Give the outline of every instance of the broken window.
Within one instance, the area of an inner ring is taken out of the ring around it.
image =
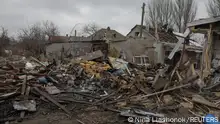
[[[134,56],[133,58],[133,62],[139,65],[148,65],[149,64],[149,60],[148,56]]]
[[[139,36],[140,33],[139,32],[135,32],[135,35],[136,37]]]
[[[113,37],[116,38],[116,34],[113,34]]]

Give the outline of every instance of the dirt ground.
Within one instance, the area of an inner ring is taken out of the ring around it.
[[[72,104],[65,107],[69,110],[70,110],[72,115],[70,116],[69,116],[64,112],[60,109],[57,109],[57,107],[51,104],[47,103],[45,106],[38,108],[38,111],[34,113],[28,113],[28,115],[26,115],[27,119],[25,119],[21,122],[13,122],[9,124],[125,124],[129,122],[126,122],[126,118],[120,117],[117,113],[109,111],[107,111],[101,108],[97,108],[96,106],[86,106],[78,104]]]

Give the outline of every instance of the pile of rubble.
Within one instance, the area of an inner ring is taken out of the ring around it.
[[[104,61],[72,60],[67,64],[63,64],[57,65],[56,61],[50,62],[42,62],[32,57],[27,59],[24,57],[18,56],[14,56],[10,58],[1,58],[0,61],[1,65],[0,70],[0,122],[20,121],[37,112],[46,103],[56,106],[64,111],[68,116],[72,117],[72,111],[65,106],[72,103],[75,103],[83,104],[89,106],[95,106],[98,108],[115,112],[127,122],[127,117],[153,117],[202,117],[209,113],[215,114],[216,117],[220,117],[218,104],[219,106],[220,91],[218,87],[220,80],[211,81],[207,79],[205,83],[200,79],[193,66],[190,62],[182,64],[178,64],[173,68],[168,68],[169,66],[158,65],[146,67],[138,66],[132,63],[129,63],[123,60],[109,57],[108,61]],[[80,124],[85,122],[79,121]]]

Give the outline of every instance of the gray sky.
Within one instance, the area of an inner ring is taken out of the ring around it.
[[[94,22],[105,28],[109,26],[113,29],[117,30],[123,34],[128,33],[131,28],[136,24],[139,24],[141,19],[141,7],[143,2],[147,2],[147,0],[1,0],[0,9],[0,25],[8,29],[11,35],[16,35],[19,30],[38,21],[45,20],[49,20],[54,22],[60,29],[63,35],[70,33],[71,29],[75,24],[80,23],[77,27],[78,30],[83,24]],[[205,3],[208,0],[197,0],[198,4],[199,4],[198,9],[198,13],[197,18],[202,18],[207,17]]]

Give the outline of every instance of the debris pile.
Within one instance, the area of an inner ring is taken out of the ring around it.
[[[77,103],[89,106],[95,106],[104,110],[112,111],[117,113],[121,116],[123,121],[128,119],[125,117],[201,117],[209,113],[215,114],[215,116],[220,117],[219,109],[218,105],[219,105],[220,90],[218,88],[219,80],[215,80],[209,83],[203,81],[195,71],[193,65],[188,62],[184,64],[178,64],[169,72],[168,66],[158,65],[148,67],[144,67],[129,63],[123,60],[109,57],[109,61],[98,62],[90,60],[85,60],[69,61],[69,64],[58,65],[54,62],[49,63],[40,61],[32,57],[28,59],[21,57],[1,58],[0,77],[0,118],[0,122],[13,121],[20,121],[40,110],[44,103],[48,103],[56,106],[64,111],[67,115],[72,116],[72,111],[65,106],[72,103],[77,104]]]

